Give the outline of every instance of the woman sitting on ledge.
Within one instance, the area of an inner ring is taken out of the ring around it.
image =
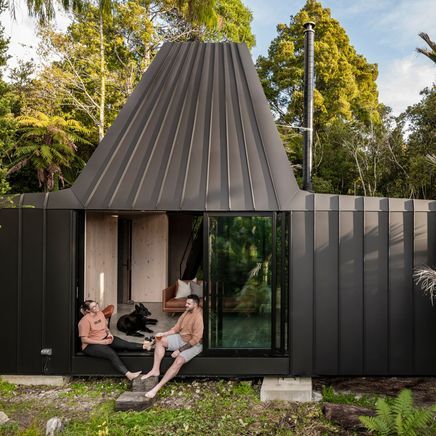
[[[106,319],[103,313],[100,309],[98,303],[92,300],[86,300],[82,305],[80,311],[84,316],[79,322],[78,326],[79,334],[82,344],[82,349],[85,354],[89,356],[106,359],[110,361],[112,365],[116,370],[124,375],[131,381],[141,374],[141,371],[137,372],[130,372],[122,362],[115,350],[120,350],[139,351],[143,349],[142,344],[132,343],[112,335],[107,325]]]

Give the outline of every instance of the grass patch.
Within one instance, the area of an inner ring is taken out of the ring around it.
[[[361,407],[370,408],[374,408],[378,398],[373,396],[365,395],[357,396],[351,393],[339,393],[335,392],[331,386],[323,386],[322,393],[323,401],[326,402],[341,404],[347,404]]]
[[[335,433],[336,427],[324,420],[319,405],[274,402],[261,404],[257,387],[251,381],[235,382],[221,381],[195,382],[190,383],[174,382],[169,384],[159,393],[159,399],[151,409],[143,412],[113,412],[113,404],[106,403],[100,407],[86,420],[72,422],[64,429],[64,434],[69,435],[85,434],[134,435],[150,434],[157,435],[201,434],[256,434],[260,433],[287,434],[294,432],[309,434],[304,429],[313,427],[314,433]]]
[[[16,385],[0,379],[0,397],[6,398],[9,397],[13,396],[16,389]]]
[[[151,409],[140,412],[114,412],[114,404],[117,393],[129,388],[128,384],[117,379],[75,379],[72,383],[62,388],[50,389],[39,387],[26,388],[19,386],[13,397],[0,396],[0,407],[13,421],[0,429],[0,435],[45,435],[45,426],[48,419],[58,415],[64,422],[64,435],[141,435],[148,434],[159,435],[200,434],[246,435],[257,434],[332,434],[340,429],[324,419],[319,404],[307,404],[276,402],[260,403],[260,385],[257,380],[225,380],[197,379],[171,382],[160,391],[157,400]]]
[[[103,396],[108,393],[119,394],[129,389],[128,384],[124,379],[120,380],[112,379],[104,379],[90,380],[82,379],[69,384],[69,389],[59,395],[63,398],[69,398],[88,397],[95,398]]]

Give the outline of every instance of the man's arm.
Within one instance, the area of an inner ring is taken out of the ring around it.
[[[195,320],[193,327],[192,336],[188,343],[192,347],[199,343],[202,338],[204,329],[204,326],[202,317],[199,317],[199,318]]]

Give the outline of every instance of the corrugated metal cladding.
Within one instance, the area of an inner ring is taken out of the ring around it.
[[[192,43],[168,43],[163,46],[72,188],[73,192],[86,209],[125,210],[269,211],[289,209],[293,195],[299,191],[246,44],[224,43],[214,44]]]

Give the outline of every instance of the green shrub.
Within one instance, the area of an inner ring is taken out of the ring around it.
[[[392,435],[409,436],[422,435],[425,431],[429,429],[429,425],[432,418],[432,413],[430,410],[414,408],[412,394],[410,390],[404,388],[400,393],[391,403],[383,399],[379,399],[376,403],[377,416],[373,417],[362,416],[359,418],[363,425],[370,431],[380,435]]]

